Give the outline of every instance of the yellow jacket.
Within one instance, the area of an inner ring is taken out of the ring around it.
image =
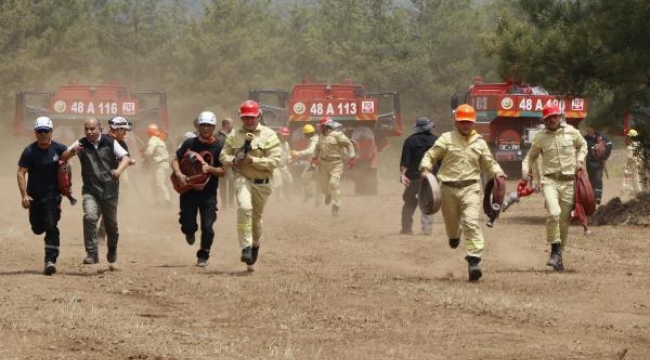
[[[282,151],[280,141],[275,132],[268,127],[258,124],[257,128],[251,132],[255,137],[251,142],[251,149],[248,155],[252,158],[252,163],[248,164],[242,164],[233,170],[250,179],[264,179],[271,178],[273,171],[280,163],[282,156]],[[236,152],[244,145],[247,131],[241,128],[231,132],[227,137],[219,158],[223,166],[228,167],[232,167]]]
[[[340,160],[343,152],[346,148],[350,159],[356,156],[354,148],[348,137],[342,132],[336,130],[332,130],[321,137],[321,139],[316,146],[313,157],[327,162]]]
[[[576,161],[580,161],[584,163],[588,150],[586,141],[580,132],[571,125],[562,125],[555,131],[545,130],[535,135],[532,142],[531,147],[522,164],[522,171],[527,173],[533,168],[533,164],[541,154],[542,162],[543,175],[553,174],[574,175],[576,171]]]
[[[503,170],[493,157],[485,140],[476,131],[472,131],[469,137],[466,137],[456,130],[443,133],[429,150],[425,154],[420,164],[419,168],[421,171],[425,169],[430,172],[437,161],[442,159],[441,166],[437,175],[441,182],[479,180],[482,172],[486,172],[490,178],[504,174]]]

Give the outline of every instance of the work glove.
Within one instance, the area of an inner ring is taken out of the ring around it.
[[[318,167],[319,165],[319,160],[317,158],[313,158],[311,161],[311,166],[314,167]]]
[[[349,160],[348,158],[347,164],[349,169],[354,168],[352,167],[356,166],[356,158],[350,158]]]

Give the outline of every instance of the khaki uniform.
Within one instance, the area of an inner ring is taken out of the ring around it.
[[[320,137],[314,134],[309,140],[308,147],[297,152],[297,157],[300,158],[309,159],[301,174],[301,183],[303,190],[305,201],[306,201],[315,196],[318,190],[318,183],[317,172],[311,165],[310,160],[313,156]],[[314,202],[318,203],[318,199],[316,197]]]
[[[457,131],[451,131],[443,134],[425,154],[420,164],[420,170],[432,171],[433,166],[438,160],[442,160],[437,176],[441,182],[441,194],[442,204],[441,209],[445,225],[446,233],[449,239],[460,239],[462,233],[465,240],[467,256],[480,258],[485,245],[479,220],[481,206],[482,202],[480,177],[482,172],[486,172],[490,178],[503,174],[503,170],[495,160],[482,136],[474,130],[468,138]]]
[[[293,183],[293,179],[288,166],[290,161],[290,148],[289,143],[285,141],[283,143],[281,140],[281,147],[282,151],[281,160],[278,166],[274,169],[273,174],[273,191],[277,193],[281,193],[285,200],[289,200],[291,196],[291,190]]]
[[[622,196],[625,192],[629,192],[634,195],[639,192],[643,191],[643,188],[640,174],[642,170],[642,165],[638,153],[638,142],[632,140],[626,149],[626,162],[624,170],[624,177],[622,189],[621,188]]]
[[[542,162],[542,170],[541,183],[548,214],[546,224],[547,241],[550,245],[560,243],[563,248],[568,238],[568,232],[571,221],[571,213],[574,203],[574,178],[576,171],[576,160],[584,163],[587,152],[587,144],[580,132],[570,125],[561,125],[555,132],[546,130],[537,134],[533,139],[530,150],[523,161],[522,172],[530,172],[536,160],[541,156]]]
[[[237,228],[238,238],[241,248],[252,247],[259,247],[262,234],[262,220],[263,210],[267,200],[272,191],[271,184],[273,170],[280,164],[282,153],[279,139],[273,130],[260,124],[255,130],[251,132],[254,136],[249,154],[252,159],[252,163],[233,167],[236,152],[244,145],[247,132],[242,128],[232,131],[228,136],[220,155],[220,161],[225,166],[233,168],[235,175],[235,196],[237,204]]]
[[[171,171],[169,153],[166,145],[163,140],[156,136],[151,136],[148,141],[145,152],[145,156],[150,159],[154,173],[154,184],[156,203],[161,204],[171,204],[171,199],[167,183]]]
[[[339,209],[341,200],[340,183],[341,175],[343,171],[343,164],[342,157],[347,148],[348,158],[353,158],[356,156],[353,144],[345,134],[337,130],[329,130],[329,132],[320,139],[316,146],[313,157],[319,159],[319,172],[320,186],[326,196],[331,196],[333,209]]]

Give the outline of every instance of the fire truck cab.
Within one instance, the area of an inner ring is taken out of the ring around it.
[[[326,116],[337,122],[342,124],[342,129],[354,143],[357,154],[357,165],[353,171],[355,183],[355,193],[373,195],[377,193],[378,183],[377,174],[379,153],[387,144],[387,137],[401,135],[402,131],[399,96],[397,92],[372,93],[366,91],[363,85],[352,83],[348,78],[339,84],[312,83],[306,77],[301,83],[294,86],[291,91],[259,89],[251,90],[249,96],[260,103],[262,110],[262,118],[265,124],[275,130],[285,126],[291,130],[290,145],[292,149],[300,150],[306,147],[307,142],[301,131],[305,124],[312,124],[315,128],[319,119]]]
[[[110,84],[91,85],[70,83],[52,91],[20,91],[16,93],[16,102],[14,120],[14,133],[18,136],[32,135],[34,120],[40,116],[48,116],[53,120],[55,128],[53,137],[64,144],[68,144],[83,136],[83,120],[89,117],[95,117],[106,127],[108,120],[116,116],[122,116],[132,123],[132,132],[127,140],[140,142],[136,145],[142,147],[142,139],[146,139],[146,129],[148,124],[153,123],[157,124],[160,130],[168,135],[169,125],[166,93],[162,91],[138,92],[129,92],[125,86]]]
[[[540,86],[532,86],[512,81],[508,81],[500,83],[484,83],[481,77],[477,76],[464,97],[464,102],[474,107],[477,114],[476,130],[482,135],[489,145],[496,159],[508,173],[519,174],[521,162],[530,147],[532,139],[537,132],[543,130],[542,111],[545,104],[552,103],[559,105],[563,112],[563,117],[567,123],[577,128],[579,124],[587,115],[587,99],[580,97],[575,97],[564,95],[550,94]],[[458,95],[451,98],[453,110],[459,103]]]

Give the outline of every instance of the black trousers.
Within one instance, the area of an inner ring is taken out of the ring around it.
[[[200,218],[201,228],[201,241],[200,248],[197,252],[197,258],[208,259],[210,251],[215,235],[213,226],[217,219],[217,213],[216,209],[217,205],[216,191],[209,194],[192,190],[188,192],[180,195],[180,205],[179,222],[181,225],[181,231],[185,234],[193,234],[198,230],[197,213]]]
[[[598,163],[587,162],[587,166],[586,166],[589,179],[590,182],[594,191],[595,197],[597,199],[602,199],[603,185],[602,178],[603,176],[604,166]]]
[[[402,197],[404,202],[403,204],[401,217],[402,227],[402,231],[412,232],[413,218],[416,210],[418,206],[418,201],[417,196],[420,186],[422,180],[418,178],[419,179],[411,179],[411,183],[404,189]]]
[[[60,237],[60,233],[57,225],[61,216],[61,203],[62,199],[61,194],[51,194],[38,198],[34,198],[29,209],[29,220],[33,233],[39,235],[45,233],[44,241],[45,243],[45,262],[51,261],[55,263],[59,255]]]

